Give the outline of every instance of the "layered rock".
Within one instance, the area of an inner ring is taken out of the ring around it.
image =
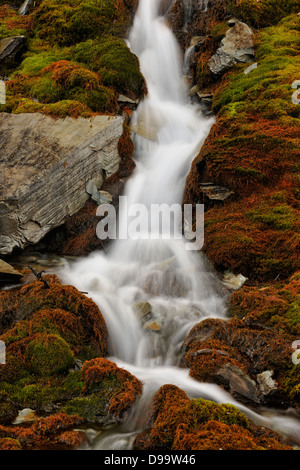
[[[27,114],[11,114],[1,113],[0,118],[0,138],[1,160],[0,165],[2,177],[0,199],[1,228],[0,233],[0,253],[9,254],[16,248],[22,248],[30,243],[36,243],[53,228],[63,224],[67,217],[75,213],[82,208],[89,197],[85,190],[87,180],[93,180],[99,189],[106,177],[113,175],[119,168],[118,142],[123,132],[123,121],[121,117],[97,116],[90,120],[79,118],[75,120],[71,118],[54,120],[39,113]]]

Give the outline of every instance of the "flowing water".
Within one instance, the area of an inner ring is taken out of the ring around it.
[[[96,252],[64,269],[63,279],[81,290],[88,291],[88,295],[98,304],[105,318],[110,342],[110,358],[140,379],[144,385],[143,395],[124,424],[101,435],[95,445],[96,449],[130,449],[134,435],[142,429],[146,412],[153,395],[163,384],[174,384],[185,390],[190,397],[203,397],[217,402],[234,403],[257,422],[264,424],[293,436],[300,434],[297,420],[283,416],[257,414],[235,402],[231,396],[215,385],[198,382],[189,377],[188,371],[178,367],[180,359],[180,346],[193,325],[207,317],[226,317],[226,291],[200,252],[188,251],[185,240],[172,238],[148,239],[141,237],[137,239],[117,240],[112,242],[107,253]],[[149,94],[140,104],[133,118],[136,168],[125,188],[128,206],[138,203],[150,208],[151,203],[181,204],[185,180],[192,161],[210,130],[213,120],[203,118],[188,102],[184,83],[182,79],[182,65],[180,52],[174,36],[159,13],[160,0],[141,0],[129,39],[130,48],[139,58],[142,71],[147,81]],[[137,302],[151,304],[150,328],[143,326],[136,313]],[[124,228],[128,222],[126,213],[121,215],[120,226]],[[159,325],[160,331],[152,331],[151,324]]]

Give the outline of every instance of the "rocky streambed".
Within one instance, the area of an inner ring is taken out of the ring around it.
[[[216,306],[187,300],[189,287],[183,265],[172,267],[172,261],[151,267],[150,273],[136,266],[124,275],[119,252],[118,276],[112,282],[103,257],[101,261],[105,275],[89,280],[89,271],[74,268],[77,289],[66,282],[60,263],[72,266],[74,259],[103,246],[95,235],[97,202],[89,197],[99,190],[108,192],[115,206],[127,178],[134,170],[133,145],[127,124],[146,87],[139,71],[122,78],[123,65],[107,56],[107,47],[124,57],[129,52],[118,42],[130,23],[136,2],[124,1],[117,12],[114,1],[106,1],[106,10],[93,19],[77,41],[75,20],[71,31],[45,30],[43,20],[48,8],[46,0],[22,17],[8,7],[0,7],[5,36],[24,36],[30,45],[28,57],[22,56],[22,49],[2,64],[2,76],[7,79],[8,99],[0,108],[2,175],[1,244],[2,256],[25,247],[28,255],[15,251],[10,261],[19,273],[0,266],[6,276],[17,276],[18,286],[0,291],[0,449],[41,449],[118,448],[123,446],[141,450],[290,449],[299,446],[299,409],[300,371],[297,350],[300,337],[299,316],[299,257],[297,231],[299,227],[297,164],[299,153],[299,106],[290,99],[299,68],[299,18],[295,2],[261,1],[163,2],[160,7],[186,55],[186,71],[191,100],[207,117],[215,115],[215,121],[187,176],[182,202],[205,204],[205,254],[213,266],[199,258],[198,265],[223,301]],[[141,364],[132,365],[115,356],[115,337],[111,334],[110,297],[115,299],[114,311],[124,310],[125,324],[135,325],[134,336],[146,338],[140,358],[148,355],[151,348],[158,379],[149,378]],[[160,368],[159,355],[166,350],[166,338],[175,342],[176,369]],[[140,288],[134,302],[122,293],[116,302],[122,275],[128,285]],[[107,17],[116,25],[109,38],[106,31],[94,32]],[[183,311],[189,321],[183,330],[177,328]],[[132,52],[127,57],[133,71],[137,60]],[[43,251],[55,252],[49,266]],[[43,50],[40,40],[46,41],[48,49]],[[86,191],[88,181],[93,182],[92,190]],[[104,292],[100,303],[96,292]],[[74,8],[72,15],[83,14]],[[156,385],[149,391],[151,380]]]

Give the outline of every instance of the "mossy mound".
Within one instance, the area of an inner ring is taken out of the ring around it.
[[[282,443],[279,436],[269,430],[255,426],[234,406],[227,404],[220,405],[212,402],[200,399],[190,400],[184,392],[174,385],[163,385],[154,397],[152,407],[147,418],[148,426],[147,430],[138,435],[134,443],[134,448],[140,450],[263,450],[281,450],[290,448]]]
[[[80,293],[73,287],[61,285],[55,275],[45,277],[49,285],[49,289],[40,281],[33,282],[19,289],[1,292],[1,305],[0,318],[2,334],[1,339],[6,343],[7,361],[0,371],[2,380],[13,381],[20,378],[20,374],[26,374],[39,371],[44,366],[33,352],[40,352],[44,358],[49,355],[53,358],[53,365],[55,373],[55,345],[58,349],[57,353],[64,357],[67,361],[65,369],[70,365],[72,354],[82,359],[105,355],[107,354],[107,333],[103,317],[99,309],[91,300]],[[41,343],[45,344],[49,339],[49,352]],[[58,355],[56,364],[60,364]],[[50,346],[53,342],[53,350]],[[49,363],[49,375],[51,367]]]
[[[0,40],[8,37],[19,36],[27,36],[28,31],[30,27],[31,21],[29,17],[19,15],[15,10],[11,8],[7,5],[2,5],[0,8],[0,19],[1,23],[0,28]]]
[[[246,65],[239,65],[224,77],[214,95],[213,110],[218,114],[218,118],[198,156],[194,161],[186,183],[184,203],[198,203],[202,201],[201,182],[210,181],[234,191],[234,197],[220,205],[208,208],[205,219],[205,239],[204,250],[210,259],[218,268],[239,271],[251,279],[261,280],[265,279],[286,278],[299,269],[299,184],[298,176],[300,107],[292,102],[292,83],[297,80],[300,63],[298,36],[300,17],[296,15],[284,19],[278,25],[261,31],[256,38],[258,68],[245,75]]]
[[[73,51],[73,55],[75,60],[88,66],[100,75],[105,86],[110,87],[124,94],[128,94],[134,97],[139,97],[143,96],[145,89],[144,79],[139,68],[139,62],[136,56],[130,51],[125,43],[122,39],[110,36],[97,41],[93,40],[89,40],[76,45]]]
[[[81,416],[86,422],[107,424],[121,422],[128,414],[136,400],[141,395],[142,389],[142,383],[134,376],[124,369],[118,368],[115,363],[105,359],[97,358],[90,361],[86,361],[83,366],[81,372],[81,376],[84,383],[83,392],[84,396],[73,399],[64,407],[64,411],[70,414],[75,414]]]
[[[44,0],[33,14],[33,25],[38,37],[48,42],[53,45],[66,46],[72,45],[88,39],[107,34],[112,32],[116,35],[124,37],[130,24],[129,22],[128,11],[122,0]]]

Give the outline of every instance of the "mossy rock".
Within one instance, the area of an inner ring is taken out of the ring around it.
[[[120,93],[133,95],[138,98],[142,97],[145,90],[145,82],[140,70],[138,59],[129,49],[123,40],[115,37],[107,37],[97,41],[90,40],[79,44],[75,46],[73,54],[75,59],[79,62],[87,65],[99,73],[105,86],[112,87]]]
[[[271,431],[253,425],[244,414],[235,407],[229,404],[219,404],[200,399],[190,400],[184,392],[174,385],[163,385],[154,397],[152,406],[147,418],[148,428],[138,435],[134,442],[134,448],[140,450],[230,450],[260,450],[291,449],[282,443],[280,437]]]
[[[140,381],[126,370],[117,367],[115,363],[105,359],[96,358],[90,361],[86,361],[82,367],[81,374],[84,385],[83,391],[84,395],[68,402],[63,410],[71,415],[75,414],[81,416],[85,422],[103,424],[110,424],[122,422],[128,414],[136,400],[140,396],[142,389],[142,385]]]
[[[283,19],[275,26],[256,32],[256,50],[257,68],[245,75],[246,65],[238,65],[221,80],[214,93],[213,110],[217,115],[217,120],[195,160],[187,178],[183,203],[192,203],[202,201],[201,182],[210,180],[233,191],[235,195],[221,205],[214,204],[208,207],[205,218],[205,235],[204,251],[218,269],[240,272],[252,281],[274,280],[278,275],[280,279],[286,279],[300,268],[298,252],[299,248],[299,181],[298,176],[300,107],[292,102],[292,83],[297,80],[300,63],[298,39],[300,20],[297,14]],[[256,3],[260,9],[265,2]]]
[[[49,376],[67,371],[74,363],[74,358],[71,350],[68,344],[63,339],[56,335],[52,335],[43,333],[39,333],[29,343],[25,354],[30,363],[29,367],[31,374],[39,376]]]

